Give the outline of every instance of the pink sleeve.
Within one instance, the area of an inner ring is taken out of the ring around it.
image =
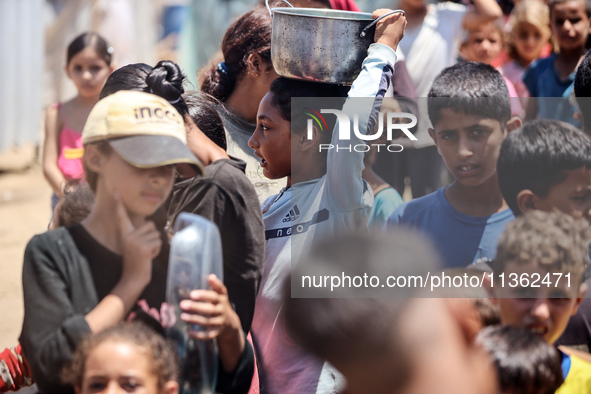
[[[509,96],[511,101],[511,114],[515,116],[522,116],[523,108],[521,102],[513,84],[506,76],[503,76],[509,92]]]
[[[354,0],[330,0],[333,9],[340,10],[350,11],[361,12],[361,10],[357,5]]]
[[[258,369],[257,365],[258,365],[255,348],[250,332],[249,332],[247,336],[247,341],[251,344],[253,351],[253,352],[255,359],[255,368],[252,380],[250,390],[249,388],[248,394],[260,394],[260,386]]]

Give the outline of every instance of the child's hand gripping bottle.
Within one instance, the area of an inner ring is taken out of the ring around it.
[[[188,334],[194,330],[204,330],[205,328],[183,322],[180,318],[181,311],[179,307],[180,300],[188,299],[191,291],[197,289],[210,289],[207,278],[209,274],[214,274],[223,281],[222,251],[219,231],[216,225],[210,221],[198,215],[187,213],[181,213],[176,219],[171,243],[169,263],[166,301],[175,312],[167,329],[167,336],[176,343],[180,361],[179,394],[212,393],[216,385],[218,362],[218,353],[215,339],[202,341],[193,338]]]

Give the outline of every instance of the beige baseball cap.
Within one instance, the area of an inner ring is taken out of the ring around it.
[[[90,113],[82,133],[83,145],[104,139],[126,161],[133,166],[141,168],[148,168],[180,163],[195,164],[203,174],[203,165],[195,156],[186,145],[186,131],[182,117],[174,107],[166,100],[153,94],[135,91],[120,91],[99,101],[94,107]]]

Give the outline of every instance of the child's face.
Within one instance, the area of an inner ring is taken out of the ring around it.
[[[498,28],[491,23],[488,23],[475,30],[470,31],[463,49],[464,55],[468,61],[475,61],[490,64],[500,55],[503,48],[503,41],[501,33]]]
[[[580,0],[570,0],[563,3],[559,3],[554,5],[551,10],[551,29],[558,42],[559,47],[561,51],[570,51],[584,49],[586,41],[590,31],[590,21],[586,13],[585,1]]]
[[[529,23],[526,22],[516,25],[512,33],[514,46],[519,57],[527,62],[531,62],[539,57],[543,47],[548,42],[548,38],[535,26]]]
[[[434,128],[429,131],[447,167],[452,173],[457,182],[466,187],[475,187],[483,184],[496,174],[496,164],[501,145],[506,135],[506,131],[501,126],[499,121],[474,115],[468,115],[460,111],[458,112],[450,108],[444,108],[441,112],[441,116]]]
[[[586,285],[580,286],[580,275],[571,273],[569,282],[562,272],[543,270],[535,261],[527,264],[515,264],[509,263],[504,273],[504,287],[500,288],[501,284],[500,279],[495,282],[492,290],[501,298],[493,298],[493,302],[498,304],[501,318],[501,323],[526,328],[551,345],[560,337],[565,329],[570,318],[576,313],[586,289]],[[541,287],[520,287],[520,281],[527,277],[531,284],[537,277],[533,274],[539,274],[540,278],[536,284]],[[546,278],[546,273],[550,282],[542,283]]]
[[[108,156],[103,155],[100,167],[97,171],[100,175],[97,193],[97,202],[100,197],[100,193],[106,193],[108,201],[113,199],[114,193],[118,191],[132,221],[141,221],[155,212],[166,200],[172,189],[175,170],[173,165],[151,168],[138,168],[128,163],[114,151]]]
[[[84,98],[98,98],[101,91],[108,77],[113,70],[97,53],[92,47],[87,47],[72,57],[69,63],[66,67],[66,72],[68,76],[75,84],[80,96]]]
[[[587,220],[591,223],[591,170],[584,167],[578,169],[565,171],[566,179],[559,184],[552,187],[546,197],[536,196],[535,209],[546,211],[557,209],[577,219],[583,218]]]
[[[127,393],[158,394],[158,380],[152,371],[148,358],[143,351],[134,345],[113,340],[107,340],[94,347],[88,355],[82,380],[82,387],[77,390],[78,394],[117,393]]]
[[[251,148],[255,150],[255,155],[262,159],[260,163],[264,176],[270,179],[276,179],[291,175],[291,137],[290,122],[282,118],[280,113],[275,107],[271,105],[272,93],[267,93],[261,101],[259,107],[257,115],[257,126],[253,134],[248,143]]]

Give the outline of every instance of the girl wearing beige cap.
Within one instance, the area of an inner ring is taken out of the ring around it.
[[[73,388],[60,382],[60,370],[69,360],[84,336],[115,326],[127,317],[141,320],[160,331],[170,323],[171,309],[165,302],[168,253],[167,243],[152,221],[146,219],[162,205],[170,193],[174,182],[175,164],[186,163],[193,165],[198,173],[203,170],[201,164],[186,146],[186,134],[182,116],[164,99],[149,93],[122,91],[99,101],[90,114],[83,132],[84,154],[83,163],[87,180],[96,197],[96,202],[89,216],[80,224],[48,232],[34,237],[27,246],[23,269],[25,316],[20,339],[40,392],[73,392]],[[204,303],[185,299],[181,304],[181,319],[193,323],[197,321],[210,330],[198,335],[218,338],[224,370],[219,379],[249,386],[254,368],[252,350],[244,341],[239,318],[230,306],[225,286],[213,276],[210,281],[213,290],[202,293]],[[235,380],[223,379],[224,372],[237,370],[241,373]]]

